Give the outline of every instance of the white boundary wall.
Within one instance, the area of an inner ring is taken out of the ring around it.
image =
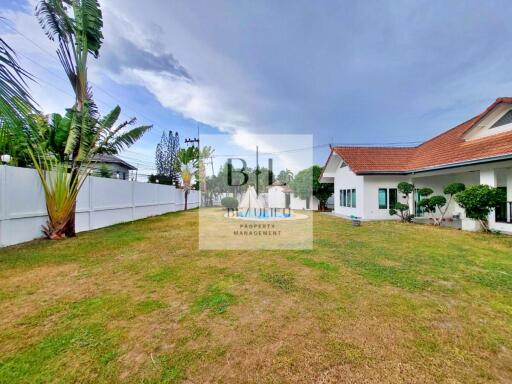
[[[87,178],[79,194],[77,202],[76,227],[77,231],[86,231],[111,225],[184,209],[184,191],[171,186],[95,177]],[[0,247],[25,242],[42,236],[41,227],[47,220],[44,194],[37,173],[34,169],[20,168],[0,165]],[[191,191],[188,198],[188,208],[195,208],[199,206],[199,191]]]

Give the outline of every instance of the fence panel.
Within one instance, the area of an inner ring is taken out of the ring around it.
[[[172,186],[161,185],[95,177],[88,177],[79,194],[77,201],[76,225],[77,231],[84,231],[103,227],[122,222],[135,220],[151,216],[184,209],[184,195],[183,191]],[[41,237],[41,227],[47,220],[44,195],[36,170],[0,165],[0,246],[11,245]],[[188,198],[189,208],[198,207],[198,191],[191,191]]]

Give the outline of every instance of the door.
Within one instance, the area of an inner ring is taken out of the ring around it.
[[[424,210],[419,204],[419,203],[422,199],[422,197],[419,193],[419,190],[415,189],[414,192],[414,212],[416,217],[420,217],[424,215]]]

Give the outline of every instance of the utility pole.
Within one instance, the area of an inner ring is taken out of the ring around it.
[[[194,145],[194,143],[197,143],[198,149],[200,149],[199,132],[199,125],[197,125],[197,137],[195,138],[186,138],[185,141],[186,144],[190,144]]]
[[[255,183],[256,181],[256,191],[258,197],[259,195],[259,176],[260,172],[259,167],[259,148],[260,147],[256,146],[256,169],[255,174],[256,178]]]
[[[199,138],[186,138],[185,141],[186,144],[190,144],[194,145],[194,143],[198,143],[197,144],[199,148]]]

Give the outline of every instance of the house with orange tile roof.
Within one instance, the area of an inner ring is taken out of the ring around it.
[[[397,219],[389,214],[389,209],[397,202],[407,203],[416,217],[421,217],[423,213],[419,204],[420,198],[418,190],[425,187],[433,188],[435,194],[442,195],[444,186],[454,182],[461,182],[468,186],[478,184],[485,184],[506,190],[508,203],[494,209],[489,218],[489,224],[491,229],[512,233],[512,98],[499,98],[480,114],[461,124],[415,147],[379,147],[333,146],[326,162],[320,181],[326,183],[334,183],[334,213],[345,217],[358,216],[364,220]],[[463,209],[452,201],[446,216],[449,221],[456,223],[463,229],[472,230],[478,229],[474,221],[465,218]],[[397,184],[403,181],[413,183],[416,189],[407,202],[397,190]]]

